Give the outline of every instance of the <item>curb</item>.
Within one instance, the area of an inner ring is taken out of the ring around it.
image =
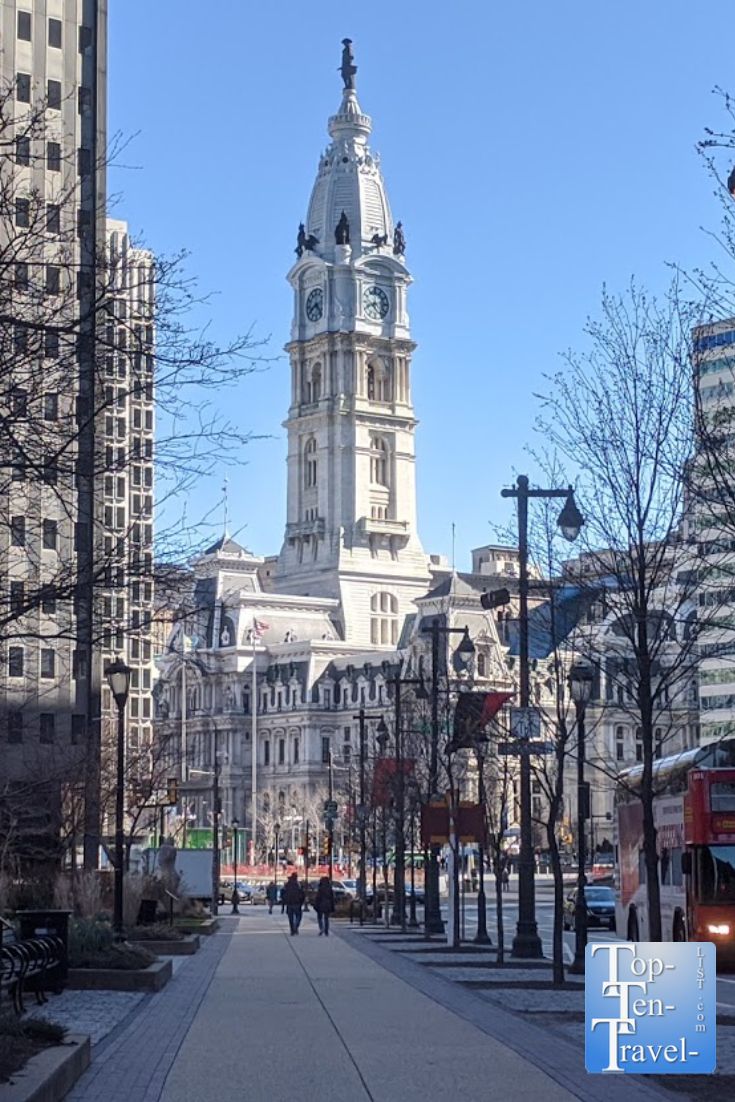
[[[10,1083],[0,1086],[3,1102],[61,1102],[90,1064],[91,1045],[89,1036],[79,1034],[68,1034],[61,1045],[48,1047],[31,1058]]]
[[[141,938],[128,938],[130,942],[147,948],[153,953],[160,956],[185,956],[192,955],[200,949],[200,940],[199,935],[186,935],[183,939],[175,940],[156,940]]]
[[[99,969],[69,968],[66,987],[75,990],[110,990],[128,992],[156,992],[161,990],[172,977],[172,963],[170,959],[155,962],[144,969],[127,970],[117,969]]]

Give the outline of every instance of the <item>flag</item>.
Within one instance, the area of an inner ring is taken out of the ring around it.
[[[397,796],[398,763],[396,758],[380,758],[375,761],[372,789],[372,807],[389,806]],[[415,763],[413,759],[403,758],[401,762],[402,771],[406,779],[410,778],[414,772]]]
[[[499,710],[515,695],[509,692],[466,692],[459,695],[454,715],[453,734],[452,740],[448,748],[449,752],[465,748],[472,748],[479,743],[487,741],[486,727]]]

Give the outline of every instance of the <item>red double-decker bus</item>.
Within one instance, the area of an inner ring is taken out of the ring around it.
[[[720,958],[735,957],[735,740],[699,747],[654,762],[654,821],[656,826],[663,940],[714,941]],[[642,805],[639,796],[643,765],[638,765],[621,774],[616,790],[616,917],[618,933],[632,941],[650,941],[645,863],[643,853]]]

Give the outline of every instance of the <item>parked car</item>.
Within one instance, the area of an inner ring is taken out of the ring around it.
[[[587,885],[584,890],[588,926],[606,926],[611,930],[615,930],[615,898],[613,890],[609,886],[595,885]],[[575,921],[577,897],[577,888],[565,900],[563,916],[563,927],[566,931],[575,929]]]

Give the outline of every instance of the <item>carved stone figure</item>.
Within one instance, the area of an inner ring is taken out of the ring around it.
[[[309,234],[305,241],[304,248],[308,251],[313,251],[318,243],[319,243],[319,239],[313,234]]]
[[[394,228],[393,247],[393,251],[394,255],[399,256],[405,255],[406,245],[406,241],[401,221],[399,221]]]
[[[297,245],[295,251],[298,257],[300,258],[306,248],[306,241],[307,241],[304,224],[300,222],[297,237]]]
[[[387,233],[382,235],[375,233],[371,239],[372,244],[377,247],[386,246],[388,239]]]
[[[337,245],[350,245],[350,232],[349,221],[343,209],[339,221],[335,230],[335,240]]]
[[[342,40],[343,47],[342,60],[340,70],[343,80],[345,89],[355,89],[355,77],[357,69],[354,63],[354,56],[351,48],[352,44],[352,40],[346,38]]]

